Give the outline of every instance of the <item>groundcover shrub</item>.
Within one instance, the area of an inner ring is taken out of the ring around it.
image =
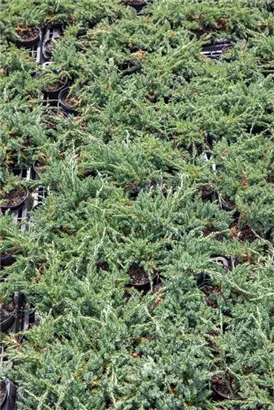
[[[7,406],[7,379],[17,386],[17,409],[66,410],[136,409],[181,410],[270,410],[274,408],[274,245],[273,60],[274,6],[272,1],[208,1],[158,0],[148,1],[88,0],[70,1],[3,0],[1,26],[1,193],[1,326],[7,318],[25,325],[1,333],[1,397],[3,408],[14,409],[14,403]],[[49,27],[59,34],[51,43],[51,58],[39,54]],[[25,296],[30,318],[27,322],[11,299],[18,292]],[[210,44],[222,51],[211,55],[204,52]],[[28,47],[23,41],[39,42]],[[46,195],[36,198],[43,188]]]

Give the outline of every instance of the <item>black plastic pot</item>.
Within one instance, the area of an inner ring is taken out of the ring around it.
[[[63,84],[57,88],[53,90],[45,90],[45,93],[48,98],[51,99],[57,100],[60,93],[63,89],[67,88],[68,84],[68,78],[66,77]]]
[[[15,175],[21,176],[21,177],[25,178],[26,175],[29,168],[29,166],[27,165],[22,165],[14,164],[9,166],[9,171]]]
[[[203,200],[211,200],[212,197],[214,193],[215,192],[213,188],[209,186],[205,186],[201,188],[201,196]]]
[[[208,44],[203,46],[202,50],[202,54],[206,56],[211,58],[216,59],[220,58],[225,52],[232,48],[232,43],[228,40],[222,40],[224,41],[220,41],[213,44]]]
[[[52,57],[52,51],[47,48],[48,47],[50,43],[54,43],[59,37],[60,39],[61,32],[60,35],[55,36],[47,39],[47,40],[43,42],[42,48],[42,52],[44,57],[46,60],[50,60]]]
[[[153,0],[124,0],[123,3],[132,7],[136,10],[137,14],[141,12],[148,4],[148,3],[152,1]]]
[[[16,408],[17,389],[16,387],[10,380],[7,379],[0,385],[4,386],[5,392],[3,397],[0,403],[0,406],[1,410],[15,410]]]
[[[9,255],[5,255],[3,256],[0,252],[0,270],[3,268],[1,267],[10,266],[17,260],[13,257],[15,256]]]
[[[1,308],[1,315],[0,324],[1,332],[5,332],[10,329],[13,324],[15,320],[16,310],[16,306],[14,306],[14,308],[12,312],[8,312],[5,308]]]
[[[62,32],[64,31],[65,23],[61,21],[52,21],[48,23],[47,22],[46,28],[49,29],[58,29]]]
[[[216,388],[213,381],[211,379],[211,385],[213,393],[213,398],[216,400],[236,400],[238,397],[236,395],[232,394],[226,394],[218,390],[218,388]]]
[[[25,311],[26,301],[25,296],[20,292],[15,292],[13,296],[10,300],[13,304],[13,310],[9,311],[6,309],[1,308],[1,320],[0,327],[2,332],[10,331],[15,334],[25,328],[24,324],[27,317],[28,316]]]
[[[8,210],[16,210],[22,208],[26,202],[28,198],[29,194],[29,193],[28,189],[24,188],[25,192],[25,196],[23,200],[19,203],[16,205],[10,206],[0,205],[0,209],[4,212]]]
[[[27,40],[20,39],[16,40],[15,44],[16,44],[17,47],[22,47],[31,48],[38,44],[39,40],[40,42],[41,34],[41,30],[38,28],[32,28],[36,30],[37,30],[37,34],[35,37],[35,38]]]
[[[229,269],[229,261],[225,258],[221,256],[215,256],[211,258],[213,259],[212,260],[224,266],[223,267],[227,272]]]
[[[226,211],[231,211],[235,210],[236,206],[236,205],[233,201],[228,198],[221,198],[219,201],[221,209],[225,210]]]
[[[58,103],[61,108],[66,112],[69,114],[72,114],[77,115],[78,113],[77,109],[75,107],[67,105],[64,101],[64,99],[68,96],[69,92],[69,87],[62,89],[60,93],[59,94],[58,99]]]
[[[213,283],[212,282],[211,278],[209,274],[205,272],[201,272],[198,276],[196,280],[196,282],[199,288],[202,288],[204,286],[209,286]]]
[[[138,61],[134,61],[128,60],[130,61],[125,61],[121,63],[118,64],[118,67],[122,74],[125,75],[130,75],[135,73],[141,70],[142,66],[141,65]]]
[[[52,56],[52,51],[49,51],[47,48],[47,47],[53,40],[51,39],[49,39],[43,43],[42,49],[43,55],[46,59],[50,60]]]
[[[149,290],[151,287],[150,280],[149,280],[146,282],[141,284],[135,283],[131,283],[132,286],[138,290]],[[154,274],[156,275],[152,277],[152,284],[155,285],[157,283],[158,279],[158,274]]]
[[[128,273],[131,278],[132,278],[130,271],[141,271],[143,275],[143,278],[145,275],[145,279],[138,283],[138,282],[131,280],[130,285],[131,286],[141,291],[142,290],[149,290],[151,286],[151,282],[150,279],[146,273],[143,268],[136,264],[134,264],[130,266]],[[152,275],[151,279],[154,286],[156,284],[159,278],[159,276],[157,272],[154,272]]]
[[[51,61],[47,61],[42,64],[42,68],[44,69],[48,68],[46,67],[52,65],[55,63]]]

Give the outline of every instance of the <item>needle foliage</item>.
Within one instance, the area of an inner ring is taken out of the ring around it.
[[[39,180],[27,182],[30,191],[38,185],[46,186],[48,194],[41,207],[30,213],[29,231],[18,231],[8,213],[1,220],[1,250],[16,249],[16,263],[6,268],[0,297],[4,300],[14,291],[24,292],[41,322],[24,333],[22,344],[10,335],[5,336],[6,354],[13,367],[4,366],[1,372],[19,386],[21,410],[147,410],[270,410],[274,408],[274,179],[273,165],[274,83],[273,1],[210,1],[154,0],[139,14],[118,0],[8,0],[2,0],[1,30],[1,158],[5,180],[9,181],[12,167],[32,166],[38,160],[45,165]],[[54,72],[71,81],[70,93],[78,102],[78,116],[57,116],[57,108],[41,104],[47,75],[30,57],[27,50],[14,46],[17,26],[41,27],[55,20],[64,23],[64,32],[53,48]],[[234,379],[232,398],[220,402],[213,400],[211,378],[217,375],[226,379],[228,374]],[[234,46],[216,61],[201,54],[203,45],[226,37]],[[141,292],[130,286],[129,268],[134,264],[143,268],[150,279],[150,291]],[[235,262],[229,272],[213,260],[213,256],[223,256]],[[202,194],[209,187],[215,194],[209,202]],[[157,271],[162,283],[154,288],[152,278]],[[231,210],[223,210],[222,200],[234,203]],[[203,274],[211,283],[207,287],[200,281]]]

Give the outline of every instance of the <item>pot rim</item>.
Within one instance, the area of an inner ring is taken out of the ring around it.
[[[32,47],[38,43],[42,36],[41,28],[36,26],[31,28],[36,29],[38,30],[38,34],[35,38],[31,39],[26,39],[28,40],[21,39],[21,37],[15,32],[18,37],[15,41],[15,44],[18,46],[23,46]]]
[[[28,198],[29,194],[29,192],[28,188],[27,188],[22,185],[17,185],[19,186],[15,188],[12,190],[16,190],[18,187],[22,186],[24,188],[25,192],[25,196],[24,198],[19,204],[10,206],[2,205],[0,205],[0,209],[3,210],[9,210],[7,209],[14,210],[20,208],[25,202]]]
[[[49,90],[45,89],[44,91],[48,94],[56,93],[60,93],[64,88],[69,88],[67,87],[66,87],[68,83],[68,78],[67,75],[64,79],[64,83],[58,88],[51,90]]]
[[[145,287],[149,284],[150,284],[150,281],[149,276],[147,280],[148,281],[141,283],[143,284],[139,283],[135,283],[132,281],[130,281],[130,285],[136,288],[140,288]],[[151,276],[151,279],[152,283],[159,277],[159,273],[157,272]]]
[[[234,400],[238,398],[235,394],[231,395],[228,395],[221,392],[216,388],[215,389],[214,382],[213,383],[212,379],[215,376],[213,376],[212,377],[210,380],[211,385],[213,392],[223,399],[230,400]]]

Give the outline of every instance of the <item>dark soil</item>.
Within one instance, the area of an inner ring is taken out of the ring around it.
[[[26,197],[27,194],[25,189],[21,187],[19,187],[12,190],[7,194],[4,197],[1,193],[0,195],[0,199],[1,201],[3,200],[2,206],[10,207],[19,205]]]
[[[148,283],[149,282],[149,278],[148,275],[144,269],[140,266],[136,264],[134,264],[129,267],[128,272],[129,276],[131,277],[131,281],[133,285],[144,285]]]
[[[47,53],[51,55],[53,50],[53,41],[51,40],[47,40],[49,41],[46,41],[44,45],[45,49],[47,52]]]
[[[85,177],[92,176],[90,177],[95,177],[97,176],[97,172],[96,169],[86,169],[84,170],[82,175]]]
[[[78,106],[80,101],[77,98],[73,97],[66,96],[63,100],[63,103],[68,106],[74,108]]]
[[[156,103],[158,100],[158,98],[156,94],[152,92],[153,93],[149,93],[145,94],[145,98],[146,98],[151,102]]]
[[[10,251],[11,252],[2,252],[0,249],[0,253],[1,259],[2,259],[10,256],[14,253]]]
[[[141,69],[141,64],[137,61],[133,61],[129,60],[118,64],[118,68],[123,72],[130,72],[138,70],[140,67]]]
[[[221,287],[220,286],[216,286],[204,285],[206,286],[202,286],[202,290],[205,294],[206,295],[205,300],[208,306],[212,307],[213,308],[217,308],[218,306],[218,304],[217,299],[218,295],[222,295]]]
[[[207,339],[207,344],[210,349],[212,354],[215,356],[217,356],[219,353],[219,349],[216,344],[215,341],[218,337],[218,334],[215,332],[211,332],[209,336],[205,336],[206,341]]]
[[[57,81],[52,84],[48,86],[47,85],[46,91],[55,91],[61,88],[65,83],[64,81],[60,80]]]
[[[35,165],[35,171],[40,174],[44,172],[45,170],[45,164],[37,163]]]
[[[212,282],[211,278],[209,274],[205,272],[201,272],[198,276],[196,280],[198,287],[202,288],[206,286],[206,285],[210,286],[212,283]]]
[[[253,231],[251,229],[248,225],[246,225],[238,232],[237,239],[238,239],[243,242],[254,242],[257,238]]]
[[[236,385],[234,377],[232,375],[226,374],[225,376],[217,375],[213,376],[211,380],[212,385],[217,392],[224,396],[227,396],[227,398],[231,398],[235,397],[233,391],[234,393],[236,389]]]
[[[200,188],[200,190],[202,198],[206,198],[210,197],[213,193],[214,191],[213,187],[206,185],[208,186],[204,186]]]
[[[203,230],[203,235],[206,237],[213,233],[217,233],[214,235],[214,239],[216,239],[218,241],[222,241],[224,239],[225,235],[222,233],[221,233],[217,231],[219,230],[214,227],[208,227]]]
[[[16,29],[16,34],[20,36],[21,40],[26,41],[32,40],[36,38],[39,34],[39,30],[37,28],[33,28],[25,27],[24,28],[20,28]]]
[[[46,112],[45,112],[44,116],[42,120],[42,124],[48,128],[54,128],[58,123],[58,119],[63,118],[65,118],[65,116],[63,112],[61,111],[57,111],[51,110]]]
[[[162,287],[163,289],[163,284],[159,283],[157,283],[153,288],[153,293],[156,294],[161,291]]]
[[[2,402],[5,396],[6,392],[6,387],[5,383],[1,383],[0,386],[0,404],[2,404]]]
[[[0,309],[0,321],[1,323],[9,317],[11,316],[14,311],[15,307],[13,301],[10,301],[10,302],[2,304],[2,305]]]
[[[100,268],[101,270],[108,271],[109,269],[109,264],[105,261],[100,261],[102,262],[97,262],[96,267],[99,272]]]
[[[221,204],[223,208],[229,210],[233,210],[236,206],[235,202],[232,200],[226,197],[221,200]]]

